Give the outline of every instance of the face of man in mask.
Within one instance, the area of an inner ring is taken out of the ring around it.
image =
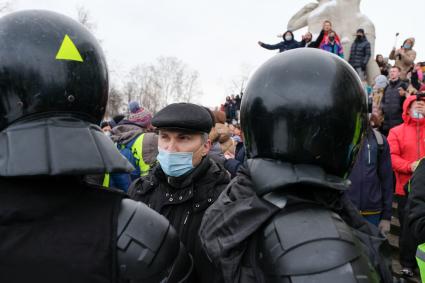
[[[284,40],[287,41],[291,41],[293,38],[292,34],[288,32],[284,34]]]
[[[413,42],[410,40],[406,40],[403,46],[404,49],[411,49],[413,45]]]
[[[110,133],[112,129],[110,125],[105,125],[107,126],[102,127],[102,131],[106,134],[106,133]]]
[[[361,32],[357,32],[356,37],[358,39],[362,39],[364,36],[365,35]]]
[[[174,130],[163,129],[159,130],[158,147],[159,152],[158,156],[158,160],[163,170],[167,175],[175,177],[182,175],[198,165],[201,162],[202,158],[208,154],[211,144],[208,136],[201,133],[196,133]]]

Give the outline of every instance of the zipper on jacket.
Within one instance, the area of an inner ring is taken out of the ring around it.
[[[186,216],[184,220],[183,226],[184,225],[187,223],[188,218],[190,214],[190,211],[187,211]]]
[[[371,154],[370,149],[370,145],[368,142],[367,146],[368,150],[368,163],[370,166],[371,162]]]

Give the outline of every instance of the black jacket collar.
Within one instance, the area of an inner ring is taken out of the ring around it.
[[[397,85],[400,81],[400,79],[398,79],[394,81],[390,80],[389,79],[389,84],[393,87]]]

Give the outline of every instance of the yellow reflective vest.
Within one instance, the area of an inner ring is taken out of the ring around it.
[[[425,243],[424,243],[420,245],[419,245],[416,252],[416,258],[420,272],[421,278],[421,282],[425,282]]]
[[[137,137],[131,148],[130,148],[133,155],[136,160],[136,166],[138,166],[140,170],[140,176],[145,176],[149,173],[150,165],[145,163],[143,157],[143,142],[145,134],[143,133]],[[106,172],[102,185],[105,187],[109,187],[110,185],[110,174]],[[125,147],[124,145],[121,147]]]

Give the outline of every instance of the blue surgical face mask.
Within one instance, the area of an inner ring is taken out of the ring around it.
[[[424,118],[422,114],[417,112],[416,109],[415,111],[414,109],[412,114],[413,118],[419,119],[423,119]]]
[[[194,168],[192,162],[193,156],[193,152],[169,152],[158,148],[159,154],[158,152],[157,159],[160,164],[162,169],[166,175],[174,177],[178,177],[183,175],[189,171]]]
[[[411,48],[411,44],[406,44],[408,43],[404,44],[403,48],[408,49],[410,49]]]

